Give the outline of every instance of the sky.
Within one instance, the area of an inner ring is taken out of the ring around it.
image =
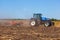
[[[27,19],[32,18],[33,14],[36,13],[41,13],[42,15],[43,16],[49,18],[51,18],[60,19],[60,0],[0,0],[0,19],[10,19],[15,18],[13,19],[18,18]]]

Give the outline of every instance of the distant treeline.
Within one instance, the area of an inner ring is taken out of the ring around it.
[[[17,19],[0,19],[1,20],[27,20],[25,19],[15,18]]]
[[[25,20],[27,19],[23,19],[17,18],[19,19],[0,19],[1,20]],[[51,21],[60,21],[60,19],[50,18]]]
[[[55,21],[60,21],[60,19],[55,19],[53,18],[50,20]]]

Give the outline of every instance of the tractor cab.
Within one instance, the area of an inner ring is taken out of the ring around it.
[[[33,18],[36,19],[42,20],[42,14],[33,14]]]

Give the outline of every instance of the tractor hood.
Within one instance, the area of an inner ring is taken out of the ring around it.
[[[43,21],[47,20],[51,20],[49,18],[43,17],[42,18]]]

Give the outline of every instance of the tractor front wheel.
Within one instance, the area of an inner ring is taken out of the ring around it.
[[[49,22],[45,22],[44,25],[45,27],[49,27],[50,25],[50,23]]]

